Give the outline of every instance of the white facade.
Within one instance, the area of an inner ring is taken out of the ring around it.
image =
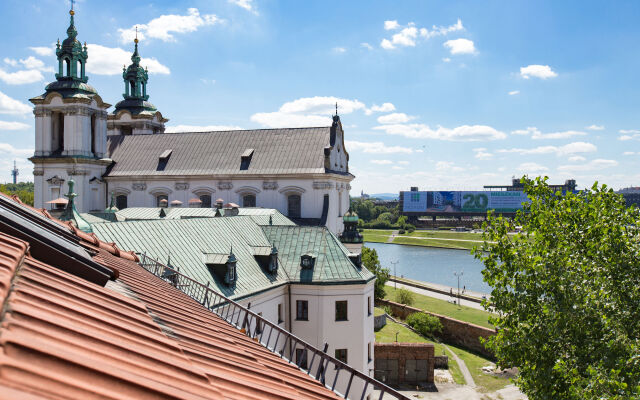
[[[328,344],[327,354],[335,358],[335,349],[347,349],[347,364],[373,378],[374,358],[373,350],[375,340],[373,311],[374,303],[374,280],[365,285],[315,285],[291,284],[282,286],[239,301],[242,306],[249,307],[254,312],[260,314],[266,319],[288,330],[301,339],[321,350]],[[347,321],[336,321],[336,301],[347,301]],[[297,319],[297,300],[308,302],[307,320]],[[346,386],[348,377],[344,373],[338,380],[337,389],[343,393]],[[333,382],[335,371],[330,365],[325,377],[327,382]],[[282,320],[278,322],[278,304],[282,310]],[[318,365],[316,360],[312,372],[315,373]],[[351,389],[357,392],[358,388],[354,385]],[[311,355],[308,355],[307,362],[311,362]]]

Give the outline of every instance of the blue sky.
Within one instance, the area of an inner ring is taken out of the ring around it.
[[[336,100],[345,130],[351,170],[356,176],[352,193],[396,192],[414,186],[432,190],[478,189],[487,184],[506,184],[514,176],[547,174],[553,183],[574,177],[582,188],[597,180],[617,188],[640,184],[640,51],[639,2],[551,1],[327,1],[225,0],[132,2],[83,0],[75,3],[78,39],[89,44],[88,79],[104,100],[114,105],[123,94],[122,64],[130,62],[133,26],[140,26],[140,52],[151,73],[148,89],[150,99],[169,121],[169,130],[312,126],[328,125]],[[0,4],[1,25],[0,84],[0,181],[9,181],[12,161],[17,160],[22,179],[32,179],[28,156],[34,152],[33,114],[28,99],[42,93],[46,84],[54,79],[53,43],[67,34],[69,2],[62,0],[3,0]]]

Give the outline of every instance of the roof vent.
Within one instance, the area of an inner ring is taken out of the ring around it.
[[[311,253],[306,253],[301,256],[301,264],[300,264],[303,269],[312,269],[314,266],[316,258],[316,255]]]
[[[254,151],[254,149],[246,149],[242,155],[241,156],[241,161],[240,170],[248,170]]]

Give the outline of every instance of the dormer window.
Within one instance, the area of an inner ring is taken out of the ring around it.
[[[275,273],[278,268],[278,249],[274,246],[269,247],[265,246],[260,246],[258,247],[253,247],[253,253],[255,258],[258,263],[266,272],[271,273]]]
[[[248,170],[251,162],[252,156],[254,152],[254,149],[246,149],[244,153],[241,156],[241,161],[240,170]]]
[[[269,271],[273,273],[277,271],[278,267],[278,253],[277,248],[273,245],[272,250],[270,255],[269,270]]]
[[[314,254],[308,253],[307,254],[303,254],[301,257],[301,264],[300,264],[303,269],[312,269],[314,266],[316,257]]]
[[[233,286],[237,280],[237,273],[236,266],[237,260],[234,254],[231,251],[229,254],[213,253],[203,253],[204,262],[207,266],[211,274],[228,286]]]

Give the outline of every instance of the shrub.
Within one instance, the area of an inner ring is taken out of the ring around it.
[[[405,230],[404,229],[400,229],[399,232],[399,234],[405,234]]]
[[[433,338],[433,337],[442,332],[442,325],[440,321],[437,317],[427,314],[419,312],[408,315],[406,320],[407,324],[419,333],[424,336]]]
[[[392,306],[386,305],[383,308],[384,312],[388,315],[392,316],[393,315],[393,311],[391,307]]]
[[[413,292],[407,289],[403,288],[402,288],[397,291],[396,296],[396,301],[399,303],[404,304],[410,306],[414,303],[414,296]]]

